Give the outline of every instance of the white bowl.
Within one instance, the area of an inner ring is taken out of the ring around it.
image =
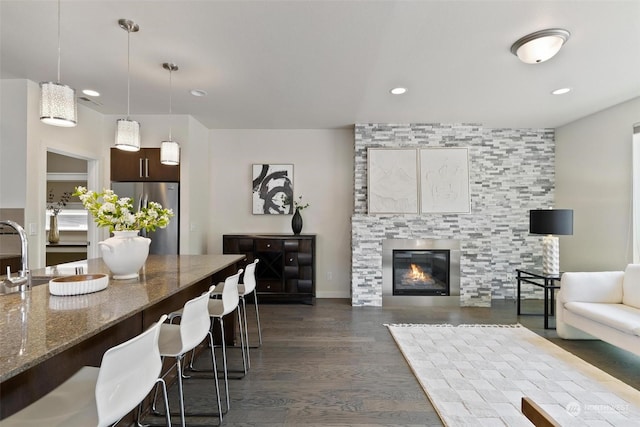
[[[52,295],[66,296],[86,294],[100,291],[106,288],[109,282],[109,277],[105,274],[84,274],[80,275],[77,275],[61,277],[50,280],[49,285],[49,290]]]

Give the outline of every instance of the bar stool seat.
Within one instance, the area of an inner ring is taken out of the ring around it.
[[[165,383],[159,376],[162,368],[158,345],[160,325],[168,316],[163,315],[157,324],[135,337],[106,351],[103,356],[100,368],[92,367],[84,367],[66,381],[49,393],[15,414],[0,421],[1,427],[33,426],[64,427],[111,426],[137,407],[158,383],[163,387],[165,407],[169,409]],[[171,427],[171,419],[167,416],[166,423]]]

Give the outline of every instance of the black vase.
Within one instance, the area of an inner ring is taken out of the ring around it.
[[[300,234],[301,231],[303,226],[303,221],[298,208],[296,210],[292,218],[292,222],[291,222],[293,233],[296,235]]]

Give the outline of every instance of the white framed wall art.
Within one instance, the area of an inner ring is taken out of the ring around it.
[[[469,166],[467,148],[426,148],[420,150],[420,179],[421,205],[420,209],[421,213],[470,213]]]
[[[367,152],[368,160],[368,210],[370,214],[381,213],[418,213],[418,165],[417,152],[415,148],[407,149],[369,148]]]

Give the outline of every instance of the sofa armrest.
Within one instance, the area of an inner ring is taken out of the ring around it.
[[[561,294],[562,302],[582,302],[605,303],[621,303],[623,294],[622,289],[623,284],[624,272],[620,271],[609,271],[605,272],[567,272],[562,275],[561,280]]]

